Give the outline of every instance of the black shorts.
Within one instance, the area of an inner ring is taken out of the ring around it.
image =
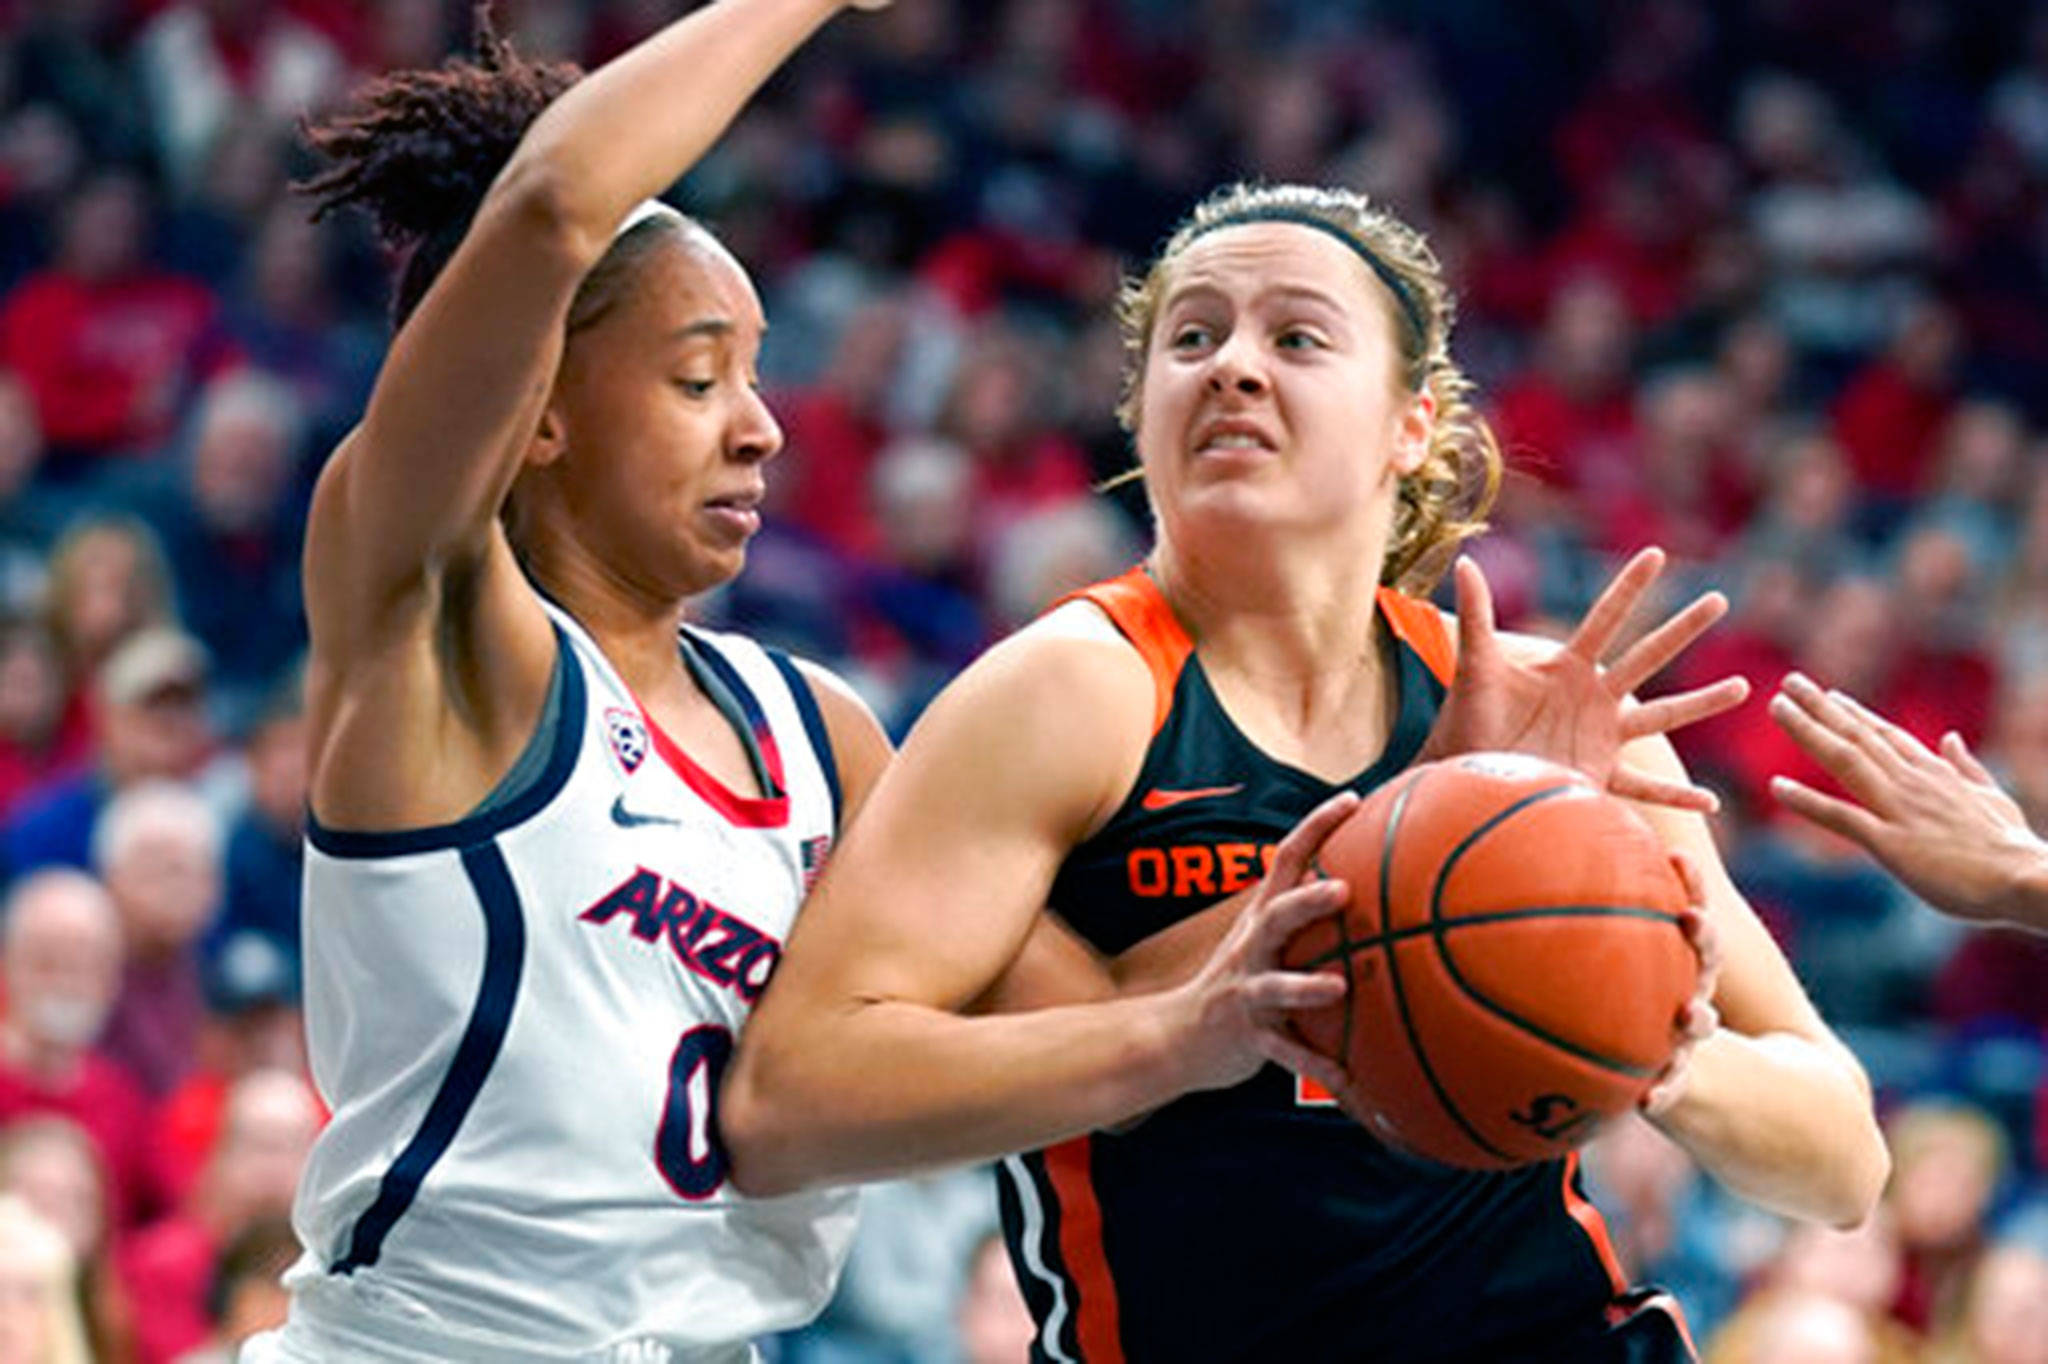
[[[1600,1319],[1577,1325],[1553,1326],[1492,1348],[1459,1364],[1698,1364],[1698,1357],[1678,1304],[1668,1293],[1652,1288],[1639,1290],[1610,1304]]]

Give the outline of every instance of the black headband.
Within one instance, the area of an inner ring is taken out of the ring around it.
[[[1405,282],[1383,259],[1353,234],[1337,224],[1308,211],[1277,205],[1269,205],[1238,210],[1194,228],[1187,239],[1190,243],[1217,230],[1248,224],[1272,222],[1300,225],[1320,231],[1345,245],[1367,265],[1394,297],[1419,340],[1426,345],[1428,333],[1423,312]]]

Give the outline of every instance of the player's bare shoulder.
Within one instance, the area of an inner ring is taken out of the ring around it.
[[[1153,728],[1155,689],[1147,664],[1132,644],[1099,609],[1083,600],[1060,606],[991,647],[953,682],[920,720],[905,744],[905,758],[918,760],[926,748],[941,748],[943,761],[966,770],[1023,772],[1029,778],[1009,784],[1018,796],[1042,798],[1060,826],[1075,834],[1098,826],[1114,810],[1137,777]]]

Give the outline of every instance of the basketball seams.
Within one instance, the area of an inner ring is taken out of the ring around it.
[[[1680,915],[1640,906],[1597,904],[1561,904],[1557,905],[1535,905],[1463,915],[1436,925],[1427,924],[1390,930],[1364,938],[1343,937],[1339,945],[1304,960],[1297,969],[1307,971],[1336,962],[1347,945],[1352,954],[1426,936],[1448,937],[1462,930],[1530,919],[1585,918],[1627,918],[1678,926],[1683,922]]]
[[[1486,1139],[1465,1116],[1449,1094],[1436,1072],[1412,1016],[1401,974],[1398,951],[1390,945],[1386,950],[1387,967],[1398,1016],[1408,1040],[1410,1050],[1442,1109],[1476,1147],[1503,1162],[1514,1165],[1515,1159]],[[1386,836],[1382,846],[1379,873],[1383,925],[1391,920],[1388,911],[1392,861],[1407,803],[1424,778],[1419,775],[1401,790],[1389,814]]]
[[[1439,960],[1451,982],[1470,1002],[1566,1055],[1609,1072],[1633,1079],[1653,1078],[1658,1068],[1638,1065],[1607,1056],[1564,1038],[1502,1006],[1474,987],[1460,969],[1446,941],[1445,924],[1441,911],[1442,899],[1450,877],[1462,858],[1488,835],[1525,810],[1557,795],[1585,789],[1574,784],[1559,784],[1522,797],[1494,815],[1464,837],[1445,858],[1432,888],[1429,921]],[[1645,910],[1637,912],[1644,917],[1661,917],[1675,924],[1678,918]]]

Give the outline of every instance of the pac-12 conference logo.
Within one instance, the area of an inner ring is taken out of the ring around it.
[[[648,734],[642,718],[635,711],[612,706],[603,712],[607,736],[613,751],[624,771],[630,776],[644,760],[649,748]]]

